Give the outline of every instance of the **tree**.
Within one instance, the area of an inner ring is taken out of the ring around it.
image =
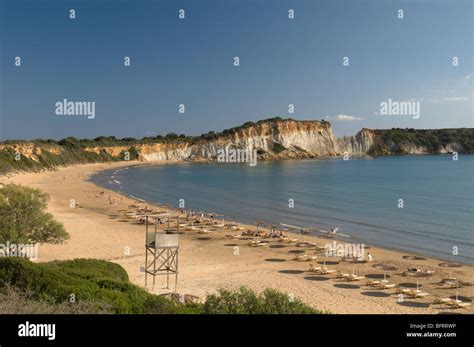
[[[48,195],[36,189],[13,184],[8,184],[0,188],[0,242],[6,244],[7,242],[19,244],[34,243],[61,243],[69,237],[62,224],[54,220],[52,215],[46,212],[47,203],[49,199]]]
[[[164,136],[168,139],[177,139],[178,137],[179,136],[175,133],[172,132],[165,135],[167,136]]]
[[[68,137],[66,138],[62,139],[57,143],[61,146],[68,147],[79,147],[81,146],[79,141],[77,138],[73,137]]]

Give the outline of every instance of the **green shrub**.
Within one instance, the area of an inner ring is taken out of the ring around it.
[[[0,314],[106,314],[111,313],[110,307],[103,303],[99,303],[94,301],[83,301],[75,303],[66,302],[58,304],[52,301],[39,301],[34,299],[31,293],[24,292],[10,286],[4,286],[0,292]]]
[[[124,269],[118,265],[104,261],[83,259],[67,261],[34,264],[24,259],[16,258],[1,258],[0,263],[0,284],[12,286],[26,292],[31,292],[34,298],[41,301],[51,300],[57,303],[68,302],[72,293],[78,302],[84,301],[89,302],[94,301],[108,305],[112,313],[174,313],[179,312],[175,304],[168,304],[168,299],[157,296],[153,299],[155,303],[154,307],[148,307],[144,304],[151,301],[152,294],[128,282],[128,277]],[[162,308],[166,311],[156,311],[157,308]]]
[[[267,289],[258,295],[253,291],[245,287],[241,287],[238,291],[231,291],[224,289],[220,289],[217,294],[208,295],[203,306],[204,313],[209,314],[306,314],[323,313],[323,312],[315,310],[301,302],[299,299],[289,297],[288,295],[273,289]]]

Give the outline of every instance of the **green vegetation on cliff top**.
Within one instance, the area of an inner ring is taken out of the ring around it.
[[[261,124],[295,120],[276,117],[256,122],[247,122],[240,126],[218,132],[211,131],[196,137],[170,133],[164,136],[160,135],[153,137],[145,137],[141,139],[129,138],[119,139],[113,136],[103,136],[92,139],[78,139],[74,137],[68,137],[61,140],[34,140],[30,141],[16,140],[9,140],[0,143],[3,147],[0,151],[0,173],[18,170],[36,171],[74,164],[121,161],[126,159],[126,152],[129,160],[138,159],[140,154],[136,147],[145,144],[175,144],[186,143],[192,145],[229,137],[240,131]],[[474,153],[474,129],[470,128],[455,129],[424,130],[414,129],[398,129],[372,130],[376,137],[374,144],[367,154],[371,155],[400,154],[406,154],[404,148],[411,145],[426,147],[428,153],[438,154],[440,149],[449,144],[457,144],[462,153]],[[15,151],[14,146],[34,144],[33,154],[36,160]],[[117,155],[113,156],[107,152],[106,147],[120,146],[125,148]],[[277,154],[285,149],[276,144],[275,150]],[[323,120],[320,123],[330,127],[330,123]],[[89,150],[91,148],[99,149],[97,153]]]

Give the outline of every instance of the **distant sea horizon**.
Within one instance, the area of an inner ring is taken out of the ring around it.
[[[167,165],[141,165],[103,171],[91,177],[91,181],[99,186],[152,203],[168,204],[178,208],[179,199],[184,199],[185,209],[222,214],[225,219],[251,224],[258,220],[277,225],[281,223],[310,228],[328,230],[333,227],[338,227],[340,232],[352,236],[344,241],[365,244],[457,262],[474,264],[474,155],[459,155],[459,160],[453,160],[451,155],[425,155],[421,156],[391,156],[374,158],[332,159],[261,161],[254,167],[244,164],[198,163],[182,163]]]

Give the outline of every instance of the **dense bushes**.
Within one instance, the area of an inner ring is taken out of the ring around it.
[[[411,129],[406,129],[392,128],[394,129],[380,130],[375,130],[375,133],[380,136],[382,142],[377,144],[373,149],[374,154],[383,153],[384,149],[383,147],[390,143],[394,148],[389,149],[396,154],[404,154],[403,150],[403,146],[413,144],[413,145],[426,147],[429,152],[434,153],[438,153],[442,147],[455,143],[461,145],[466,153],[474,153],[474,129],[463,128],[459,129],[435,129],[431,130]]]
[[[237,291],[231,291],[223,289],[219,290],[218,294],[208,295],[203,306],[204,313],[211,314],[300,314],[321,313],[304,304],[299,300],[291,297],[288,295],[272,289],[267,289],[259,295],[247,288],[244,287]]]
[[[0,258],[0,308],[0,313],[126,313],[149,314],[176,314],[180,313],[191,314],[201,313],[210,314],[264,314],[319,313],[297,299],[291,300],[288,295],[269,289],[258,295],[245,287],[237,291],[220,290],[217,294],[209,295],[203,303],[190,303],[182,304],[161,296],[151,294],[145,290],[130,283],[126,272],[120,265],[102,260],[80,259],[36,264],[22,258]],[[17,301],[25,311],[13,310],[5,306]]]
[[[160,296],[153,296],[143,289],[128,282],[128,277],[124,269],[116,264],[104,261],[84,259],[35,264],[21,258],[2,258],[0,262],[0,283],[14,287],[26,293],[31,293],[33,299],[40,301],[51,301],[55,304],[67,303],[72,301],[79,302],[90,302],[97,303],[98,307],[109,307],[111,313],[176,313],[180,311],[176,304]]]
[[[99,314],[101,313],[106,314],[111,312],[110,307],[103,303],[99,303],[91,301],[84,301],[73,303],[68,302],[58,303],[48,300],[35,300],[33,293],[23,292],[16,288],[7,285],[3,287],[0,293],[0,314]]]

